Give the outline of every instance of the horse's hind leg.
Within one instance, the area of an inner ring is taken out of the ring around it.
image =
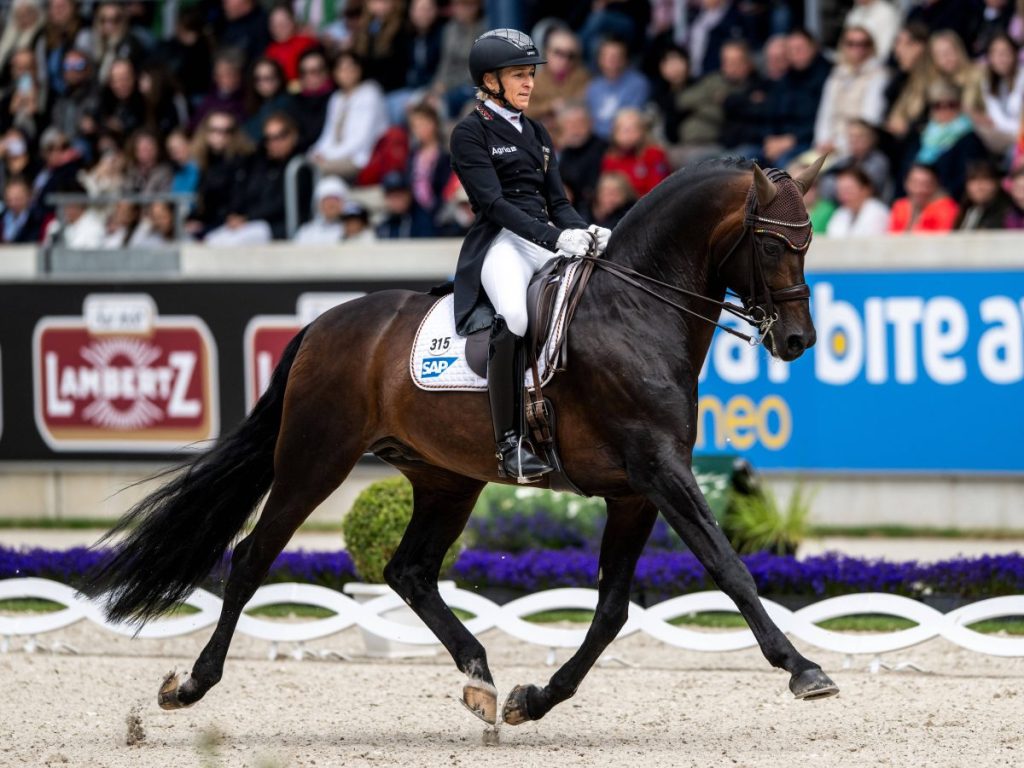
[[[219,621],[212,636],[198,658],[191,673],[172,673],[165,679],[158,696],[159,705],[165,709],[175,709],[195,703],[220,680],[231,639],[242,611],[264,579],[272,563],[304,520],[346,477],[362,453],[364,447],[352,422],[341,418],[326,418],[310,409],[284,425],[276,447],[275,476],[272,488],[258,522],[250,534],[237,545],[233,554]]]
[[[461,533],[484,483],[434,468],[403,471],[413,484],[414,508],[412,517],[399,546],[384,572],[386,581],[413,609],[450,653],[457,667],[470,678],[463,690],[463,702],[479,717],[493,725],[497,715],[497,694],[488,665],[484,648],[441,599],[436,585],[444,555]]]
[[[573,696],[581,682],[605,649],[615,638],[627,620],[630,589],[637,561],[657,517],[657,509],[644,498],[608,499],[608,516],[601,547],[597,606],[591,626],[580,648],[551,678],[545,687],[518,685],[509,695],[504,705],[503,718],[507,724],[514,725],[541,718],[557,704]]]

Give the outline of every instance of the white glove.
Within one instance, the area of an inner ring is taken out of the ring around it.
[[[595,236],[596,242],[596,255],[600,256],[604,253],[607,247],[609,239],[611,235],[611,230],[607,228],[601,227],[595,224],[591,224],[587,230]]]
[[[557,240],[556,245],[558,249],[572,256],[583,256],[587,254],[593,245],[594,239],[594,235],[587,230],[581,229],[567,229],[562,231]]]

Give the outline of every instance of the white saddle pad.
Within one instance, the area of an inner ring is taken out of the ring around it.
[[[466,338],[456,334],[454,314],[454,293],[439,298],[428,311],[418,329],[410,357],[410,372],[413,380],[419,388],[426,390],[457,391],[478,391],[486,389],[487,382],[470,368],[465,357]],[[558,357],[565,331],[565,288],[579,266],[572,264],[559,288],[553,313],[552,331],[542,349],[538,367],[542,385],[550,381],[558,366]],[[525,385],[532,390],[532,371],[526,370]]]

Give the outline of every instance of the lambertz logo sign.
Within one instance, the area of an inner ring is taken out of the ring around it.
[[[35,420],[44,441],[55,451],[164,451],[177,448],[201,448],[194,443],[216,437],[219,430],[216,345],[205,323],[196,316],[160,316],[153,298],[146,294],[90,294],[84,301],[82,317],[42,317],[36,325],[33,340]]]

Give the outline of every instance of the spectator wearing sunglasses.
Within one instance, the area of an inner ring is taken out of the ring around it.
[[[583,101],[591,77],[581,62],[581,51],[578,39],[568,28],[558,27],[548,33],[545,49],[546,66],[538,68],[534,82],[534,87],[529,106],[526,111],[528,117],[543,121],[550,130],[555,116],[565,104]]]
[[[950,83],[938,81],[929,88],[929,119],[920,135],[913,159],[915,163],[928,165],[934,168],[941,186],[955,199],[963,196],[966,178],[965,173],[968,162],[986,157],[987,151],[974,130],[972,122],[963,109],[960,90]]]
[[[193,139],[192,152],[199,174],[195,208],[188,225],[191,232],[200,236],[224,224],[229,212],[233,190],[252,150],[252,145],[239,129],[234,116],[227,112],[213,111],[200,124]]]

